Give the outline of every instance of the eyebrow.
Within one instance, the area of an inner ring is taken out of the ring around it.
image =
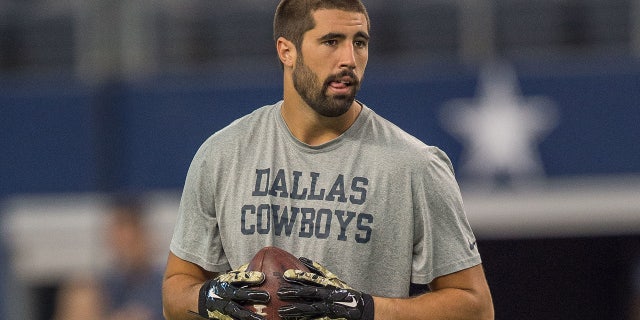
[[[370,38],[369,34],[365,33],[367,32],[359,31],[360,32],[356,33],[356,38],[364,38],[365,40],[369,40]]]
[[[320,41],[323,41],[335,39],[345,39],[348,37],[344,34],[340,33],[328,33],[319,38]],[[362,38],[366,40],[370,40],[370,36],[367,33],[360,31],[356,33],[355,38]]]

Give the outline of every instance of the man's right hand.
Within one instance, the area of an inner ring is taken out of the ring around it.
[[[200,291],[199,302],[199,315],[207,319],[226,320],[264,320],[265,318],[242,307],[241,303],[250,302],[256,302],[267,303],[270,298],[268,292],[261,290],[255,290],[247,288],[261,284],[265,278],[263,272],[253,271],[245,271],[248,265],[244,265],[237,269],[221,275],[204,283]]]

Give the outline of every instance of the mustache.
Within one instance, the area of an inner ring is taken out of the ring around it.
[[[343,78],[348,77],[350,80],[350,85],[354,86],[358,86],[360,82],[360,80],[354,72],[350,70],[342,70],[342,71],[336,74],[332,75],[327,78],[325,82],[325,86],[330,86],[328,85],[332,82],[337,82],[342,80]]]

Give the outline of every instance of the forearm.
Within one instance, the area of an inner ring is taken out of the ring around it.
[[[476,320],[494,320],[494,315],[493,308],[490,297],[477,292],[461,289],[447,288],[415,297],[404,299],[397,299],[374,297],[375,315],[375,320],[418,320],[422,319],[427,320],[437,320],[441,319],[454,320],[472,319]]]
[[[198,299],[200,289],[203,283],[201,280],[189,275],[178,274],[167,277],[163,282],[163,312],[166,320],[176,320],[199,319],[193,315],[189,314],[189,310],[196,312],[198,311]]]

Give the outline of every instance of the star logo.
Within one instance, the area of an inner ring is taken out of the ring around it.
[[[463,143],[463,151],[461,157],[461,172],[464,178],[472,182],[488,183],[494,185],[515,184],[544,176],[544,171],[537,147],[542,140],[557,124],[557,110],[554,104],[549,98],[542,96],[522,96],[518,84],[516,75],[513,69],[507,65],[494,65],[484,68],[480,73],[476,97],[472,99],[453,99],[443,106],[441,117],[443,127]]]

